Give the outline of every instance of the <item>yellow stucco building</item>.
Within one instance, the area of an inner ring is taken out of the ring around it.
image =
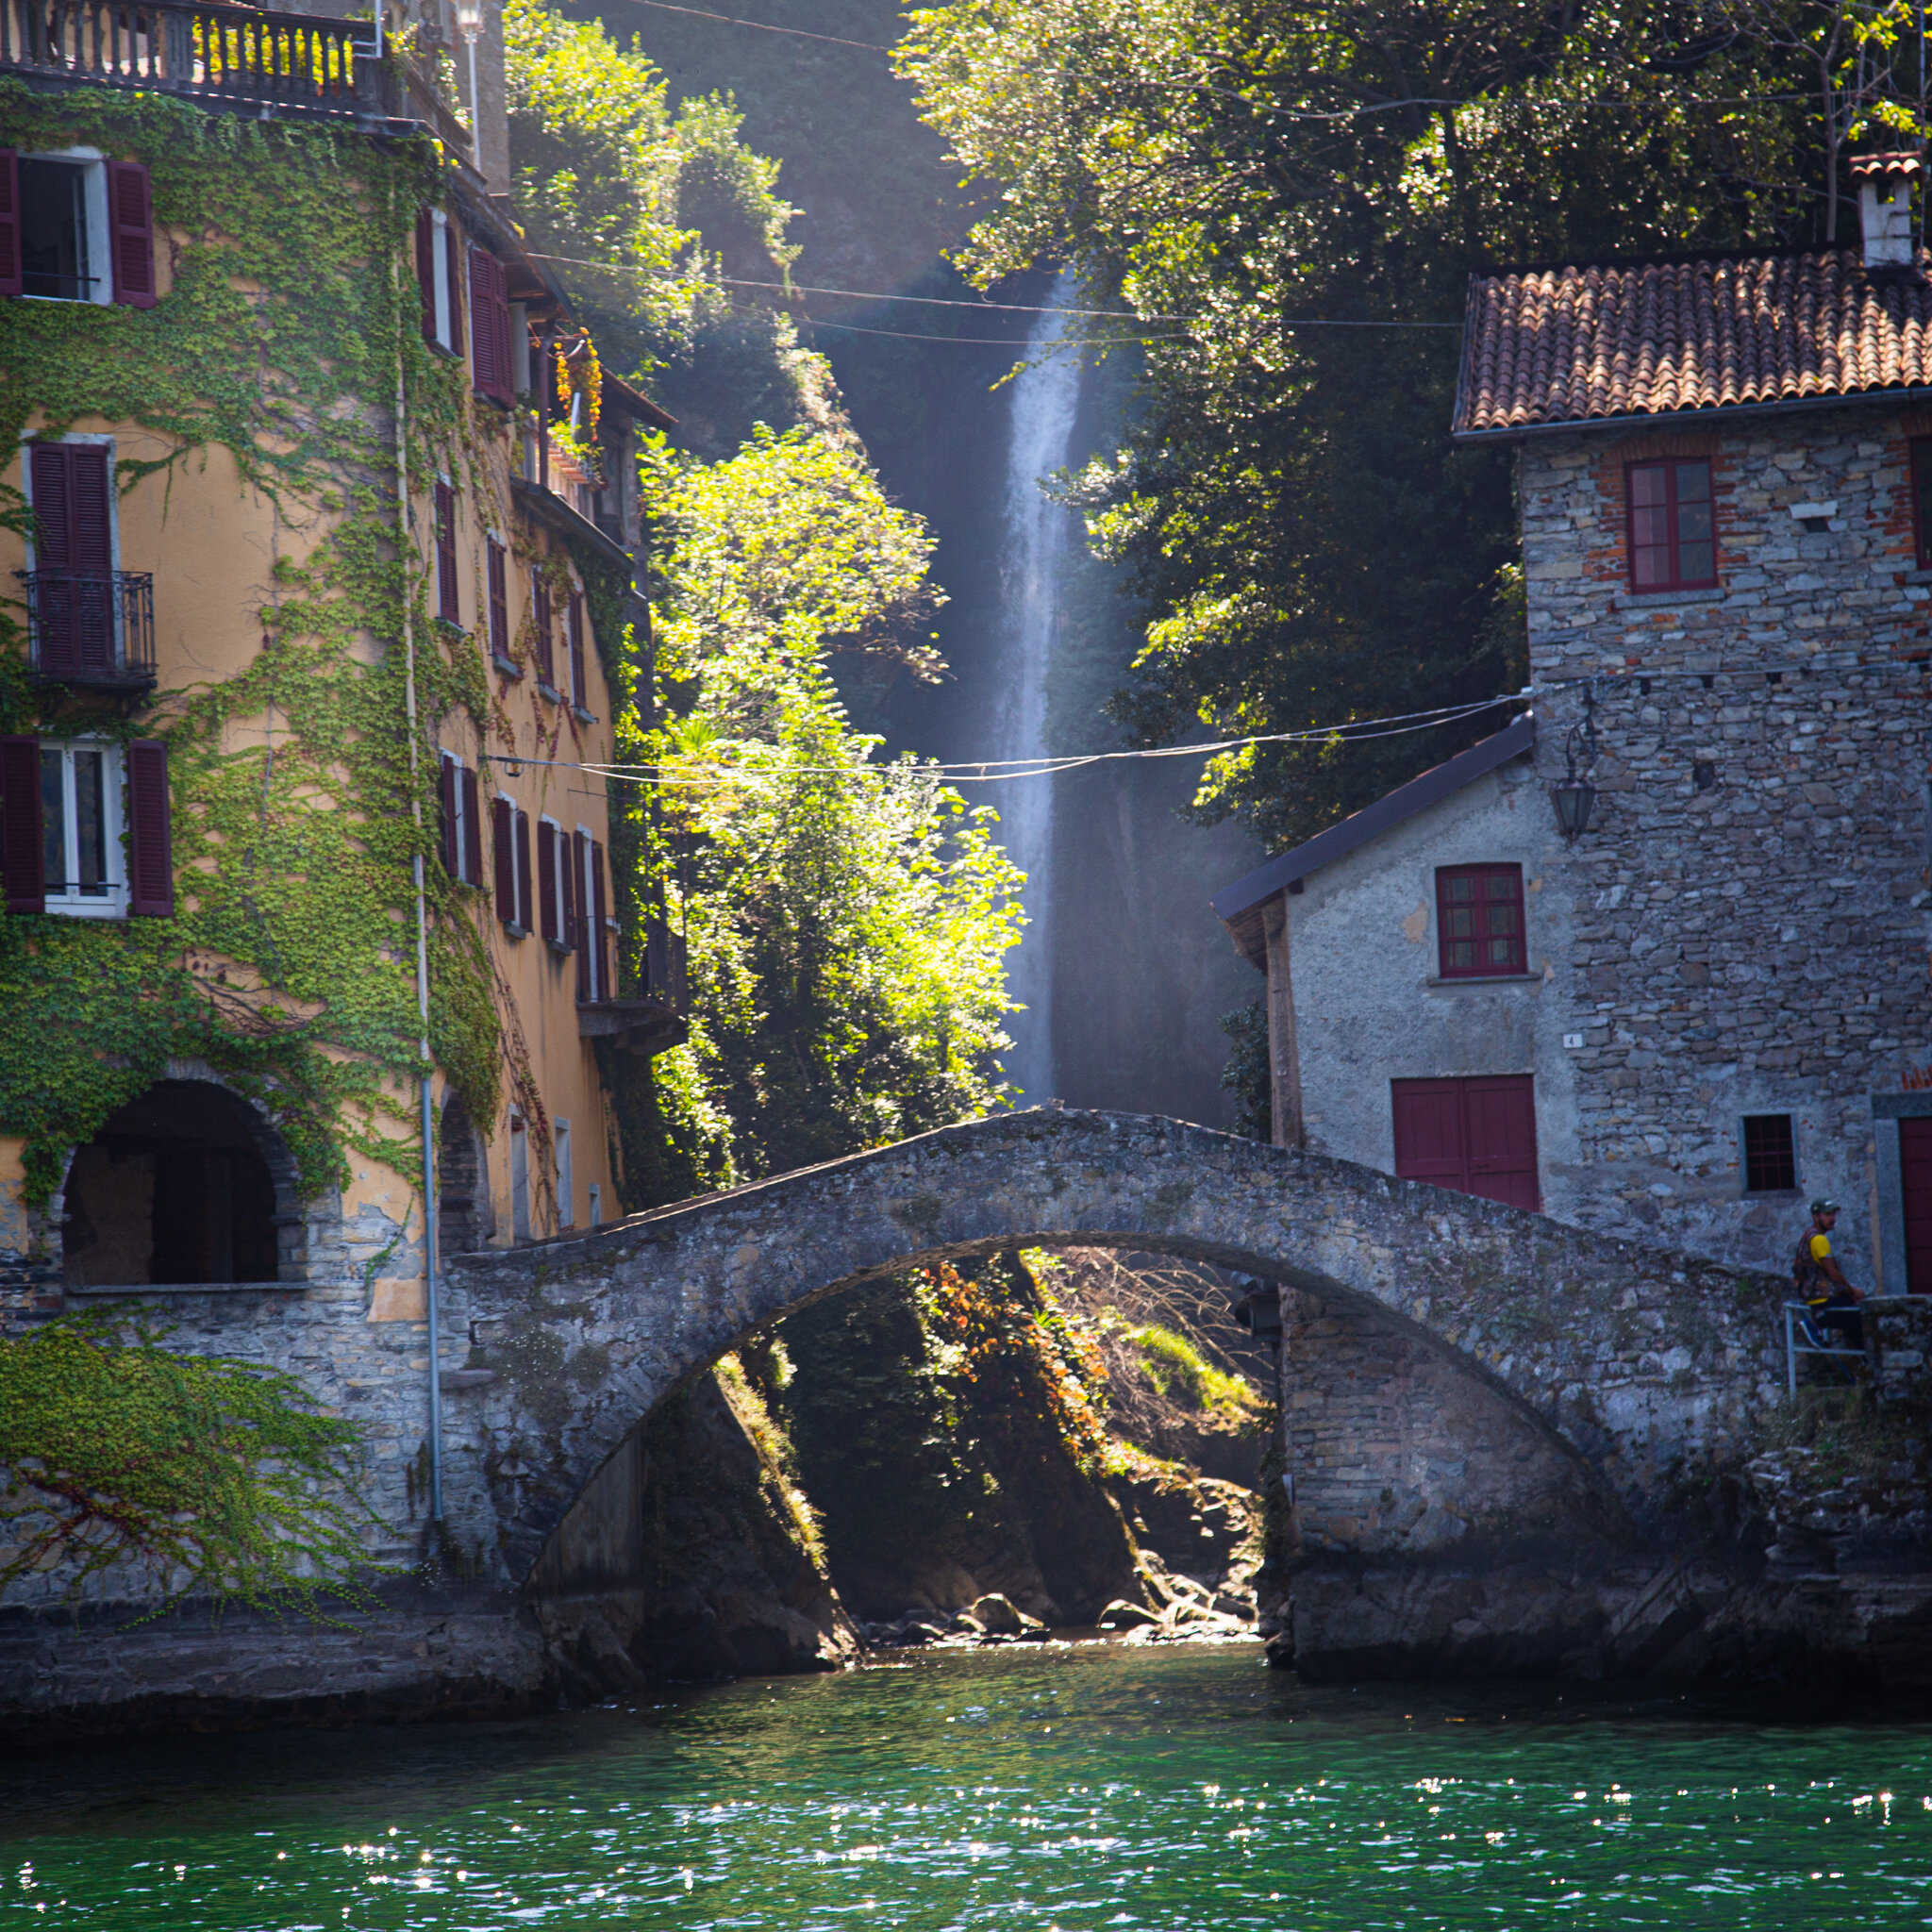
[[[680,1038],[673,948],[639,926],[648,836],[609,804],[619,715],[648,650],[649,614],[633,582],[639,530],[636,436],[670,419],[602,370],[559,286],[509,220],[500,24],[488,7],[455,29],[435,7],[359,23],[225,6],[29,6],[0,0],[0,1296],[18,1318],[170,1287],[319,1295],[341,1321],[418,1324],[427,1316],[437,1252],[550,1237],[623,1212],[607,1088],[609,1070]]]

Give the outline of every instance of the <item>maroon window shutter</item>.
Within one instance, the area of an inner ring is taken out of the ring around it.
[[[514,809],[509,800],[498,795],[493,801],[493,856],[497,916],[507,925],[516,925],[516,888],[514,856]]]
[[[493,394],[494,383],[495,348],[490,269],[493,266],[492,258],[483,250],[473,248],[469,252],[469,289],[473,385],[480,391]]]
[[[76,444],[36,442],[30,445],[30,475],[35,520],[35,561],[37,569],[63,572],[78,568],[72,555],[72,515],[73,483],[71,465]]]
[[[583,599],[581,592],[573,592],[569,601],[567,622],[571,687],[570,695],[572,703],[581,708],[588,708],[587,700],[588,692],[585,673],[585,650]]]
[[[541,935],[546,941],[557,942],[560,938],[558,916],[558,897],[557,836],[555,827],[546,821],[540,821],[538,827],[538,889],[540,903],[539,917]]]
[[[525,930],[529,930],[532,895],[532,874],[528,814],[519,808],[515,814],[515,868],[519,922]]]
[[[8,913],[40,913],[44,911],[43,838],[39,740],[33,736],[0,736],[0,874],[3,877]]]
[[[539,679],[544,685],[554,689],[555,683],[551,601],[548,584],[540,570],[533,573],[533,618],[535,633],[535,658]]]
[[[594,998],[600,1002],[611,996],[608,946],[607,908],[604,859],[604,847],[593,841],[591,847],[591,915],[592,930],[591,940],[594,961]]]
[[[155,268],[148,169],[140,163],[108,163],[108,184],[112,239],[113,293],[116,304],[144,308],[155,307]]]
[[[443,264],[449,314],[449,346],[458,354],[463,341],[463,304],[461,300],[463,250],[461,231],[452,221],[444,230],[445,244]]]
[[[111,667],[114,650],[112,600],[107,581],[111,562],[111,497],[107,450],[95,444],[37,442],[30,446],[30,477],[34,498],[37,644],[40,668],[54,675]],[[97,580],[76,585],[75,576]]]
[[[456,528],[456,500],[453,486],[439,481],[435,487],[435,534],[438,570],[439,615],[452,624],[460,623]]]
[[[438,345],[435,310],[435,262],[434,224],[431,211],[425,208],[418,213],[415,233],[415,258],[422,311],[421,327],[424,340],[431,345]]]
[[[21,257],[17,150],[0,148],[0,296],[17,296],[23,293],[22,260]]]
[[[493,657],[507,662],[509,658],[506,556],[505,548],[493,539],[489,539],[487,552],[488,591],[490,602],[490,648]]]
[[[126,751],[127,815],[129,832],[130,911],[133,916],[173,918],[175,907],[172,857],[171,814],[166,744],[154,741],[130,741]]]
[[[459,859],[458,877],[466,884],[480,887],[483,883],[479,810],[479,796],[476,772],[467,766],[458,766],[461,803],[460,826],[462,844]]]
[[[439,791],[440,817],[440,856],[445,874],[454,879],[460,876],[460,846],[459,798],[457,762],[447,753],[441,758]]]
[[[112,559],[111,521],[111,495],[107,449],[99,445],[69,444],[69,473],[72,484],[69,532],[70,568],[92,575],[106,576],[110,570]]]
[[[591,906],[585,892],[588,874],[590,841],[582,832],[571,834],[574,926],[573,940],[576,957],[576,998],[583,1003],[591,999],[591,976],[593,961],[593,936],[591,929]]]
[[[557,861],[561,886],[559,911],[559,942],[567,949],[575,949],[578,936],[577,892],[574,869],[574,836],[559,829],[556,833]]]

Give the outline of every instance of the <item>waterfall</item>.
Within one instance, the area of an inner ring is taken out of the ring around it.
[[[1078,352],[1053,352],[1065,318],[1052,311],[1078,287],[1070,271],[1063,271],[1028,338],[1026,368],[1010,384],[1010,436],[1006,477],[997,691],[991,759],[1031,759],[1050,755],[1048,685],[1059,620],[1061,570],[1067,554],[1070,516],[1041,494],[1041,479],[1069,462],[1083,374]],[[1000,841],[1027,878],[1023,896],[1028,922],[1008,973],[1013,994],[1025,1008],[1008,1022],[1016,1045],[1005,1063],[1008,1076],[1024,1091],[1023,1105],[1037,1105],[1055,1093],[1054,1013],[1056,782],[1041,776],[989,788],[1001,817]]]

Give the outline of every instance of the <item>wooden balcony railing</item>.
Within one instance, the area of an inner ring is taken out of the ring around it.
[[[106,85],[165,91],[221,103],[329,115],[387,115],[395,112],[386,63],[375,58],[373,23],[272,11],[213,0],[190,5],[164,0],[0,0],[0,70]]]

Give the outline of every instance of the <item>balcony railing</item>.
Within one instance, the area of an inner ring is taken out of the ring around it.
[[[152,574],[141,573],[79,574],[49,571],[17,572],[25,586],[32,671],[41,681],[92,689],[139,691],[153,687],[157,680],[154,642]]]
[[[272,11],[213,0],[192,5],[149,0],[0,0],[0,69],[106,85],[165,91],[210,100],[335,115],[392,113],[383,63],[375,58],[373,23]]]

